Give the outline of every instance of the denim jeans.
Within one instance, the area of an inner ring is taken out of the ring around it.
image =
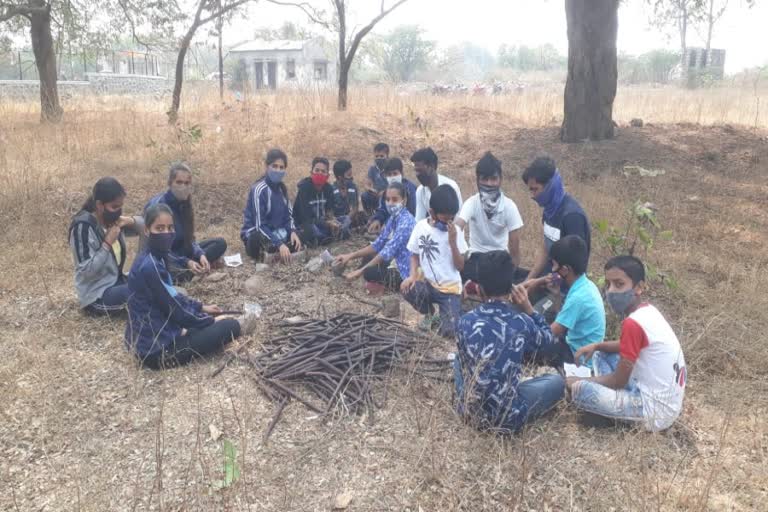
[[[423,314],[433,314],[435,305],[439,306],[440,324],[438,333],[442,336],[451,338],[455,336],[456,327],[461,313],[461,295],[455,294],[448,294],[441,292],[436,289],[427,281],[417,281],[409,291],[403,295],[404,299],[408,302],[419,312]]]
[[[528,405],[528,412],[523,422],[530,422],[542,416],[551,409],[563,398],[565,390],[565,380],[558,374],[545,374],[540,376],[520,382],[517,389],[517,395]],[[461,400],[464,389],[464,382],[458,359],[454,359],[454,380],[457,396]],[[459,412],[463,414],[461,405],[459,403]]]
[[[572,387],[572,400],[576,408],[601,416],[619,420],[634,422],[644,421],[642,396],[639,389],[634,384],[629,384],[623,389],[617,390],[589,381],[580,381]],[[608,353],[596,351],[592,357],[593,371],[596,376],[606,375],[614,372],[618,364],[620,357],[618,353]]]

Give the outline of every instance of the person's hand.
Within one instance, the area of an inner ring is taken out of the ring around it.
[[[211,268],[211,267],[210,263],[205,255],[202,255],[199,260],[199,263],[205,273],[210,272]]]
[[[580,377],[572,376],[568,376],[570,377],[566,377],[566,387],[567,387],[569,391],[573,391],[573,385],[578,382],[579,382],[586,379]]]
[[[291,257],[291,252],[289,248],[286,244],[282,244],[279,248],[279,252],[281,261],[282,263],[286,264],[290,263]]]
[[[510,296],[513,303],[517,305],[528,315],[532,315],[534,311],[529,299],[528,294],[526,290],[523,286],[518,285],[514,285]]]
[[[457,230],[454,226],[453,221],[447,222],[448,236],[448,240],[451,247],[456,247],[457,237]]]
[[[381,223],[377,220],[373,220],[368,226],[367,230],[369,234],[375,234],[380,232],[381,228]]]
[[[529,293],[537,289],[543,285],[549,285],[552,280],[550,275],[542,277],[529,279],[523,282],[522,285]]]
[[[362,268],[354,271],[344,274],[344,276],[347,280],[352,281],[357,279],[362,276],[363,272]]]
[[[297,252],[302,250],[302,243],[299,236],[295,233],[297,232],[292,232],[290,236],[290,240],[292,244]]]
[[[109,228],[106,232],[105,236],[104,241],[107,245],[112,246],[118,238],[121,232],[121,228],[118,222]]]
[[[187,264],[187,268],[192,272],[197,275],[204,273],[204,270],[202,266],[197,262],[191,259],[189,259]]]
[[[339,265],[345,265],[352,259],[351,254],[343,254],[338,256],[334,259],[333,264],[334,266]]]
[[[128,216],[121,216],[118,220],[116,224],[118,226],[122,229],[122,228],[134,226],[135,225],[135,221],[134,217]]]
[[[221,315],[217,316],[214,318],[214,322],[218,322],[227,319],[236,319],[238,318],[234,315],[230,315],[228,314],[226,315]]]
[[[221,308],[219,306],[215,305],[205,305],[202,307],[202,311],[210,315],[214,315],[222,312]]]
[[[577,366],[581,366],[582,356],[585,361],[590,359],[593,356],[594,352],[598,350],[598,344],[594,343],[582,347],[577,350],[574,355],[574,361]]]
[[[410,290],[414,285],[416,281],[417,280],[412,277],[408,277],[408,278],[404,280],[401,284],[400,289],[402,293],[406,293],[410,291]]]

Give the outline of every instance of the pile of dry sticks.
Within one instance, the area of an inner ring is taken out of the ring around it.
[[[372,418],[374,410],[382,405],[374,398],[373,386],[400,363],[406,354],[420,345],[424,345],[425,338],[396,321],[378,317],[345,313],[326,320],[309,320],[277,324],[282,334],[270,340],[264,346],[262,352],[255,354],[240,351],[233,356],[248,364],[256,370],[253,377],[259,387],[276,406],[275,414],[266,431],[264,438],[268,438],[281,416],[284,408],[290,400],[296,400],[319,415],[328,415],[339,408],[345,412],[360,414],[367,412]],[[427,365],[435,371],[445,371],[445,365],[432,363]]]

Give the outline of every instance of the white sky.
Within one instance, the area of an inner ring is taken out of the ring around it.
[[[495,55],[500,44],[535,46],[550,42],[563,53],[567,52],[566,20],[563,0],[410,0],[397,9],[376,27],[375,32],[386,32],[399,24],[415,24],[424,28],[426,37],[445,47],[465,40],[487,48]],[[768,0],[758,0],[755,7],[748,9],[744,0],[730,0],[730,4],[724,16],[715,27],[713,47],[726,49],[726,72],[733,73],[748,67],[768,65]],[[624,0],[620,8],[618,47],[620,52],[636,54],[657,48],[678,49],[678,36],[674,33],[667,35],[649,26],[650,9],[644,0]],[[280,26],[285,20],[307,25],[306,16],[298,8],[282,7],[271,4],[257,4],[249,9],[248,20],[237,20],[225,34],[225,45],[253,38],[253,29],[260,26]],[[378,8],[381,0],[349,0],[354,10],[351,23],[364,24]],[[689,30],[688,46],[704,46],[703,31]],[[320,1],[313,5],[327,5]]]

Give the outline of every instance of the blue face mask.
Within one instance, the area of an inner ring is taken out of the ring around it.
[[[267,176],[271,182],[277,184],[282,182],[286,174],[286,170],[276,169],[271,167],[267,169]]]
[[[387,204],[386,206],[387,210],[390,215],[390,216],[395,217],[400,213],[402,212],[403,208],[403,204],[401,203],[396,203],[392,204]]]
[[[439,220],[435,220],[434,225],[435,228],[441,231],[446,232],[448,231],[448,224]]]
[[[606,301],[613,311],[617,314],[623,316],[635,300],[635,293],[634,289],[630,289],[623,292],[610,292],[606,293]]]
[[[170,232],[168,233],[150,233],[148,237],[148,247],[153,254],[164,255],[170,252],[173,243],[175,239],[175,233]]]

